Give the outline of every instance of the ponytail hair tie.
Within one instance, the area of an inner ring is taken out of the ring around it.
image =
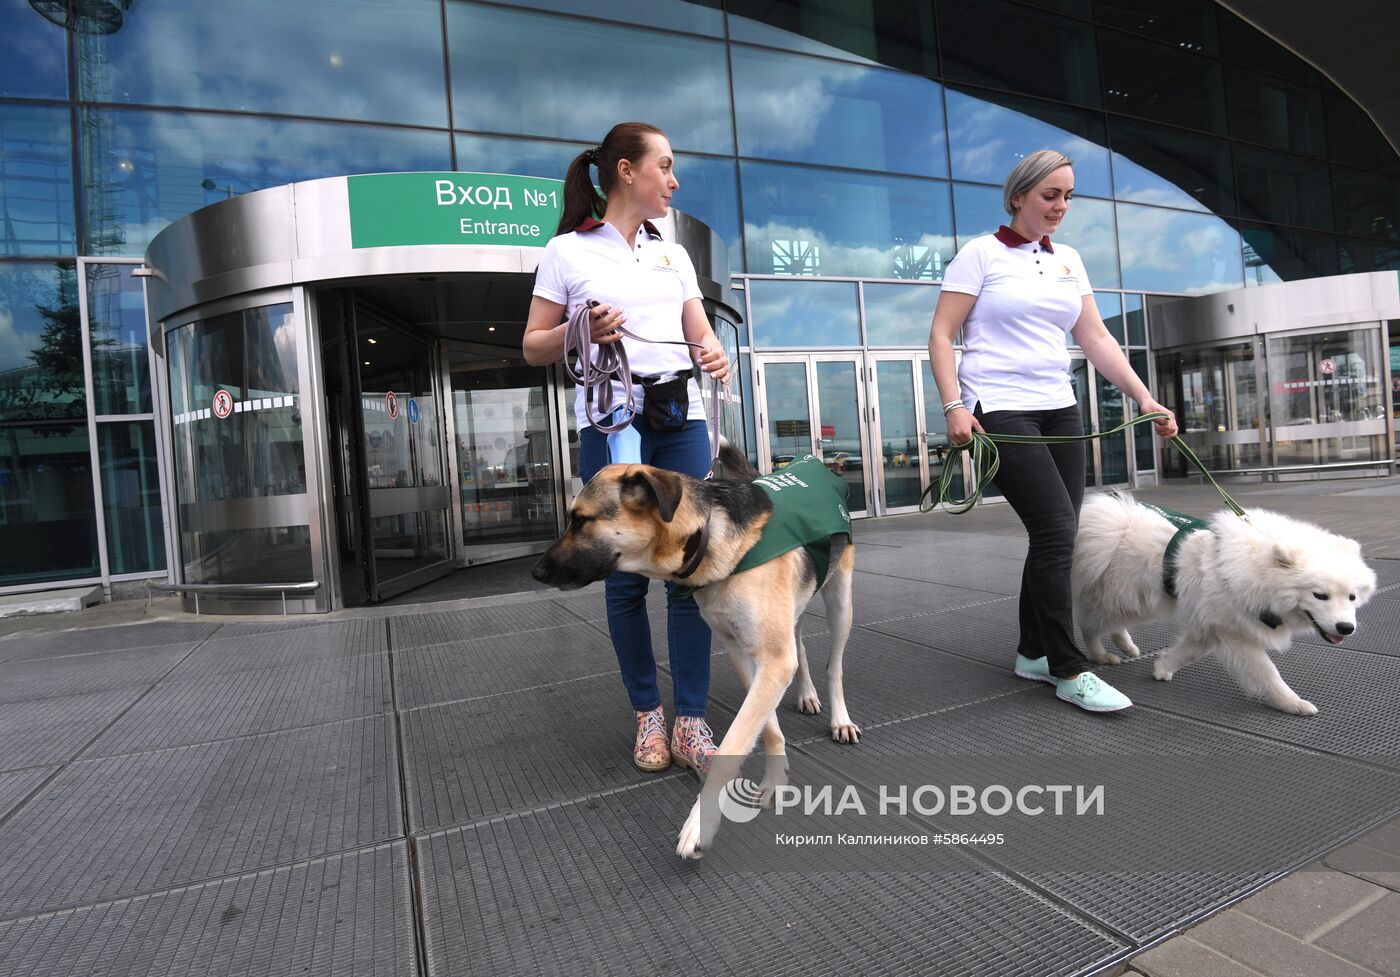
[[[586,153],[587,160],[590,165],[597,165],[599,161],[599,157],[601,146],[588,149]]]

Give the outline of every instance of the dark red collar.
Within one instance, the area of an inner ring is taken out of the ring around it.
[[[1001,225],[994,235],[996,239],[1008,247],[1018,247],[1028,243],[1033,243],[1028,239],[1023,237],[1017,232],[1005,225]],[[1053,254],[1053,249],[1049,236],[1043,236],[1038,244],[1047,252]]]
[[[605,222],[590,216],[584,219],[575,229],[578,232],[587,232],[603,226]],[[643,221],[642,226],[650,236],[657,238],[661,237],[660,233],[651,221]]]

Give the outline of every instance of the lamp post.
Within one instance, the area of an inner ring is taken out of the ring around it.
[[[201,187],[207,191],[213,191],[219,189],[225,190],[228,199],[235,195],[241,193],[241,191],[235,191],[229,184],[219,187],[212,178],[206,178],[202,180]]]

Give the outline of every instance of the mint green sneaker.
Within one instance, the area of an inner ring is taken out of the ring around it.
[[[1033,659],[1017,654],[1014,667],[1014,674],[1021,678],[1054,684],[1058,681],[1050,674],[1047,657]]]
[[[1057,697],[1091,712],[1116,712],[1130,707],[1132,703],[1129,698],[1105,682],[1099,679],[1091,672],[1085,671],[1074,679],[1056,679]]]

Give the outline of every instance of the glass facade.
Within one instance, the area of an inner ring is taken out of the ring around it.
[[[165,563],[147,533],[164,519],[149,485],[153,400],[141,289],[130,264],[163,227],[193,210],[250,191],[316,177],[380,171],[458,169],[561,177],[569,160],[622,118],[661,124],[677,150],[678,206],[712,226],[729,246],[730,274],[749,296],[737,361],[755,370],[766,349],[863,353],[923,348],[942,273],[959,246],[1001,223],[1000,180],[1025,152],[1053,146],[1074,158],[1077,196],[1060,235],[1081,252],[1111,328],[1136,362],[1149,362],[1143,295],[1173,296],[1400,267],[1400,158],[1366,113],[1321,74],[1214,2],[1100,4],[1082,0],[623,0],[605,5],[587,0],[334,0],[311,6],[262,0],[117,4],[104,33],[65,29],[23,1],[0,5],[0,411],[2,533],[23,533],[25,561],[47,552],[65,566],[0,566],[0,586],[145,572]],[[278,430],[261,431],[280,474],[247,472],[285,488],[297,480]],[[1091,371],[1082,385],[1104,423],[1115,408]],[[602,56],[626,69],[630,82],[579,65]],[[32,542],[49,531],[84,541],[62,552]],[[1152,441],[1133,436],[1139,471]]]

